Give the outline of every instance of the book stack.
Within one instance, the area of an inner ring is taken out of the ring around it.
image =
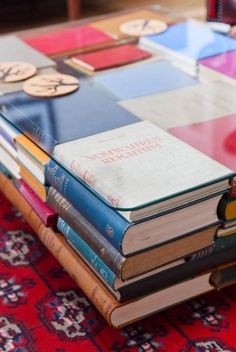
[[[22,213],[43,242],[69,273],[112,326],[120,327],[182,301],[216,288],[220,288],[235,281],[236,241],[236,222],[234,125],[236,120],[235,86],[221,80],[207,79],[203,82],[191,74],[198,64],[187,64],[187,69],[182,71],[165,58],[153,56],[150,61],[150,53],[122,41],[130,37],[121,31],[122,16],[115,21],[105,20],[72,30],[71,40],[65,44],[59,40],[53,45],[55,38],[67,38],[70,32],[64,31],[27,39],[27,43],[33,47],[43,60],[52,60],[44,55],[60,57],[67,55],[66,62],[77,51],[78,66],[88,65],[82,74],[73,71],[80,79],[79,89],[70,94],[58,97],[34,97],[24,92],[22,85],[3,92],[0,101],[0,189],[6,196]],[[179,29],[187,23],[183,23],[174,25],[153,37],[168,35],[169,29],[178,35]],[[227,45],[220,49],[226,51],[236,48],[236,41],[226,37]],[[159,15],[143,12],[145,21],[160,19]],[[143,45],[154,38],[141,36],[139,22],[138,31]],[[212,43],[212,55],[220,53],[219,45]],[[115,53],[106,64],[103,63],[105,53]],[[92,77],[85,70],[104,71]],[[135,13],[124,21],[140,19]],[[19,52],[23,53],[25,44],[18,39],[22,46]],[[201,26],[192,21],[190,26]],[[9,54],[8,60],[16,59]]]

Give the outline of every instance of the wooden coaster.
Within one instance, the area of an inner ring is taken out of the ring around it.
[[[153,19],[135,19],[123,23],[120,27],[120,31],[124,34],[132,36],[140,36],[156,34],[163,32],[168,28],[167,24],[163,21],[161,21]]]
[[[79,88],[79,83],[78,79],[72,76],[58,73],[54,74],[50,74],[39,76],[34,77],[28,80],[24,83],[23,88],[24,92],[32,96],[39,97],[54,97],[66,95],[73,92]]]
[[[31,64],[30,64],[23,62],[12,62],[8,61],[10,62],[0,62],[0,83],[13,83],[21,81],[29,78],[33,76],[37,71],[36,67]]]

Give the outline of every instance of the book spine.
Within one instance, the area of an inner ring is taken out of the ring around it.
[[[74,280],[86,295],[108,322],[111,326],[111,315],[114,309],[115,309],[120,305],[117,301],[107,289],[103,285],[93,272],[73,250],[59,232],[58,234],[50,228],[46,228],[26,201],[12,184],[11,180],[7,179],[4,175],[0,173],[0,190],[5,196],[22,214],[31,227],[37,234],[39,238]]]
[[[233,238],[229,239],[217,239],[216,244],[213,251],[198,259],[192,262],[187,262],[183,264],[178,265],[167,270],[162,271],[155,275],[146,278],[138,282],[119,288],[120,297],[120,301],[132,300],[155,291],[159,290],[196,276],[206,272],[210,272],[218,266],[227,263],[229,263],[236,260],[236,235],[228,236]]]
[[[34,210],[41,220],[46,227],[50,227],[55,225],[57,221],[57,215],[47,204],[42,202],[42,201],[26,183],[22,178],[20,181],[19,179],[19,188],[18,188],[20,192],[29,204]]]
[[[54,149],[57,142],[49,136],[44,130],[31,119],[27,118],[27,120],[23,115],[23,118],[19,118],[19,111],[11,106],[9,101],[6,100],[6,103],[3,101],[0,107],[0,113],[4,119],[6,119],[9,123],[15,125],[16,129],[28,136],[30,140],[34,142],[38,145],[50,155],[52,155]],[[23,100],[24,97],[22,93],[22,97],[18,98]],[[8,109],[10,112],[9,114]]]
[[[227,221],[227,201],[225,197],[222,197],[218,205],[217,210],[217,214],[220,220],[221,219]]]
[[[60,232],[65,235],[65,236],[68,241],[72,246],[80,255],[83,259],[91,265],[102,280],[106,281],[109,286],[114,290],[114,285],[116,277],[114,273],[110,269],[92,249],[87,245],[85,241],[83,241],[79,234],[74,232],[71,228],[63,219],[59,217],[57,223],[57,227]]]
[[[94,250],[106,264],[118,277],[121,277],[122,268],[125,258],[105,239],[84,217],[59,193],[52,187],[50,187],[47,198],[47,203],[75,232],[79,233],[81,238]]]
[[[104,203],[94,194],[83,185],[68,172],[59,165],[54,160],[50,160],[45,169],[45,175],[46,183],[50,184],[53,187],[86,218],[118,251],[122,253],[122,241],[126,231],[131,224],[121,216],[113,209],[108,206]]]

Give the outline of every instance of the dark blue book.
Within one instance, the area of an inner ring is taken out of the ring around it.
[[[23,92],[9,94],[0,98],[0,114],[26,135],[52,157],[55,146],[59,144],[89,136],[137,122],[140,120],[134,115],[118,105],[114,99],[94,87],[91,81],[81,79],[80,83],[80,87],[76,92],[62,97],[48,98],[35,98],[28,95]]]

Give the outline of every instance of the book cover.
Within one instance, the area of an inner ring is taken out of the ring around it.
[[[36,194],[40,199],[43,203],[46,203],[48,191],[48,187],[44,185],[40,182],[38,180],[30,171],[30,170],[25,167],[24,165],[19,162],[18,162],[20,169],[20,174],[21,176],[24,180]]]
[[[234,80],[236,79],[236,50],[228,52],[208,58],[199,61],[199,64],[205,67],[222,74],[222,79],[223,79],[225,75],[225,78],[230,78]]]
[[[116,276],[106,264],[93,250],[81,237],[79,233],[75,233],[72,229],[63,219],[59,217],[57,223],[57,227],[60,232],[65,236],[67,240],[72,246],[72,247],[76,249],[79,254],[85,261],[89,263],[98,275],[114,290],[114,283]]]
[[[236,114],[231,114],[233,115],[223,116],[223,117],[206,121],[197,123],[190,123],[183,126],[175,127],[168,130],[171,134],[197,149],[211,158],[214,159],[232,170],[236,171]]]
[[[148,20],[153,19],[162,21],[168,24],[174,23],[173,22],[173,20],[166,14],[160,12],[147,10],[142,10],[138,11],[135,11],[129,12],[125,14],[119,15],[114,16],[114,15],[109,18],[104,19],[96,21],[91,23],[91,26],[98,29],[120,38],[126,37],[127,35],[123,33],[120,29],[120,26],[125,22],[137,19],[143,19]]]
[[[55,145],[78,139],[133,123],[140,121],[137,117],[118,105],[112,98],[95,88],[92,82],[80,79],[80,88],[75,92],[66,96],[53,98],[34,98],[22,92],[13,94],[9,94],[0,98],[0,114],[14,125],[38,145],[46,152],[52,155]]]
[[[234,198],[229,198],[226,196],[224,196],[219,203],[218,208],[218,216],[225,221],[227,221],[236,220],[236,199]]]
[[[119,290],[121,298],[129,299],[133,299],[138,296],[145,295],[147,291],[151,292],[177,283],[196,276],[208,271],[214,270],[217,267],[236,260],[236,237],[235,233],[233,235],[222,238],[217,238],[212,246],[207,249],[207,247],[195,253],[187,259],[186,257],[186,262],[163,271],[149,277],[144,278],[138,282],[134,282],[127,286],[121,287]],[[194,259],[190,259],[192,256]]]
[[[97,71],[119,66],[143,60],[148,58],[152,56],[152,54],[137,47],[138,46],[132,45],[127,44],[116,47],[100,50],[93,52],[84,54],[74,55],[71,59],[74,63],[79,65],[91,71]]]
[[[21,164],[30,171],[37,180],[44,185],[45,185],[45,167],[48,162],[49,164],[50,158],[48,154],[47,154],[34,143],[27,137],[25,135],[21,134],[17,136],[16,135],[15,141],[17,149],[18,159]]]
[[[10,173],[16,179],[20,179],[20,169],[18,164],[16,161],[0,144],[0,160],[1,162],[4,166]]]
[[[99,233],[94,226],[87,221],[61,194],[51,187],[48,194],[47,201],[50,207],[54,209],[57,214],[67,223],[71,229],[70,234],[74,236],[79,236],[96,254],[121,280],[127,280],[133,277],[137,277],[147,272],[151,275],[150,271],[152,271],[156,268],[167,264],[192,253],[204,247],[211,245],[218,225],[211,226],[203,229],[196,233],[189,234],[178,239],[150,249],[137,254],[126,257],[121,255],[119,251],[113,247],[107,238]]]
[[[222,178],[230,178],[232,172],[207,156],[177,139],[157,126],[147,121],[143,121],[135,124],[116,129],[56,146],[54,153],[55,158],[71,171],[75,176],[80,178],[97,192],[102,195],[108,203],[120,210],[133,210],[169,199],[194,189],[199,189]],[[96,150],[93,149],[96,144]]]
[[[142,318],[166,307],[213,289],[209,282],[210,273],[205,275],[185,282],[146,296],[124,304],[120,304],[104,286],[92,271],[70,247],[59,233],[55,233],[52,229],[45,227],[31,208],[24,199],[14,187],[11,182],[2,174],[0,174],[0,188],[7,198],[23,215],[44,244],[55,256],[59,262],[68,272],[108,322],[115,327],[120,327]]]
[[[39,217],[43,224],[47,227],[51,227],[57,224],[57,215],[53,209],[52,209],[37,196],[34,192],[23,179],[20,179],[18,183],[19,183],[19,190],[20,192],[24,197],[35,212]]]
[[[159,34],[143,37],[140,42],[142,45],[149,46],[168,55],[172,55],[176,58],[182,59],[190,63],[191,62],[195,63],[199,60],[219,54],[234,50],[236,49],[236,41],[232,38],[226,36],[213,31],[206,24],[189,18],[187,21],[170,26],[165,32]],[[175,40],[172,40],[174,36]]]
[[[216,81],[210,81],[212,82],[201,83],[177,90],[140,98],[119,102],[119,104],[142,119],[150,121],[156,124],[163,129],[168,129],[201,122],[205,122],[220,118],[228,115],[235,114],[236,110],[236,102],[235,98],[236,92],[236,87],[224,82]]]
[[[165,60],[157,60],[152,62],[144,63],[130,67],[127,67],[116,71],[101,73],[93,78],[96,83],[100,85],[120,100],[124,100],[131,99],[177,89],[196,84],[197,80],[189,76],[180,70],[176,68],[169,62]]]
[[[25,42],[37,50],[49,56],[56,56],[62,54],[75,52],[81,50],[85,50],[89,48],[94,49],[95,46],[111,44],[115,42],[113,38],[108,34],[98,29],[94,28],[89,25],[85,25],[83,26],[70,28],[53,32],[51,31],[48,33],[39,35],[32,37],[28,37],[24,38]]]
[[[43,68],[49,67],[56,66],[55,62],[41,53],[34,49],[22,40],[16,36],[12,35],[5,36],[1,36],[0,41],[0,57],[5,61],[20,61],[29,63],[33,65],[38,69]]]

